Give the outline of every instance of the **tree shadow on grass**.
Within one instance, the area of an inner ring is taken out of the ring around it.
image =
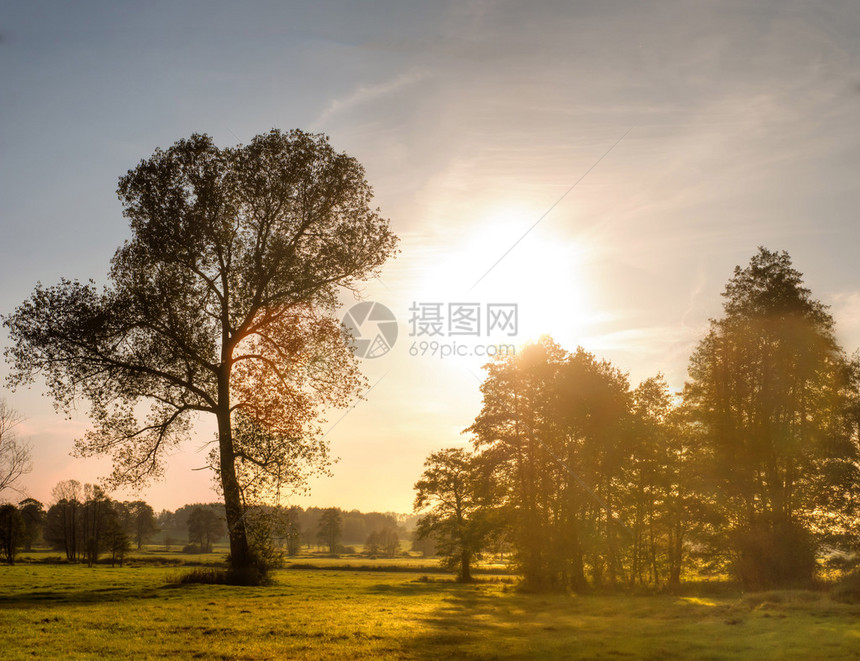
[[[69,588],[41,589],[4,595],[0,594],[0,608],[15,608],[42,607],[54,604],[73,604],[77,605],[98,604],[146,599],[165,598],[169,596],[171,590],[176,591],[178,597],[183,589],[187,590],[188,586],[169,584],[154,586],[79,588]]]

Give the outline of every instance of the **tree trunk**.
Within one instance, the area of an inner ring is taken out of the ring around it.
[[[468,551],[462,551],[460,561],[461,559],[460,575],[459,580],[464,583],[468,583],[472,581],[471,571],[470,567],[471,555]]]
[[[235,470],[235,457],[233,449],[229,401],[229,375],[219,379],[219,411],[217,415],[219,439],[221,484],[224,496],[226,519],[230,544],[230,568],[235,571],[247,570],[253,565],[247,538],[241,496]]]

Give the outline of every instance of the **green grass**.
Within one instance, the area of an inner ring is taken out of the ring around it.
[[[405,659],[531,658],[730,659],[742,658],[845,659],[860,657],[860,606],[832,602],[824,593],[797,591],[699,596],[591,596],[522,594],[506,583],[489,582],[466,586],[418,573],[284,569],[275,573],[273,586],[257,588],[170,584],[167,580],[179,570],[162,567],[113,568],[70,565],[23,564],[0,568],[0,656],[5,659],[46,659],[161,658],[183,659],[378,658]]]

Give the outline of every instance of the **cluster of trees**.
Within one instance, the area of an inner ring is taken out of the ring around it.
[[[678,584],[692,559],[730,570],[748,587],[762,587],[809,581],[822,550],[858,550],[860,490],[860,360],[846,356],[835,340],[833,319],[822,304],[813,299],[787,254],[760,249],[746,268],[737,267],[725,291],[724,318],[715,321],[691,357],[688,383],[675,397],[660,374],[632,388],[624,372],[581,349],[570,354],[546,336],[515,355],[500,357],[486,367],[482,410],[467,431],[474,436],[474,452],[454,448],[432,454],[416,487],[420,534],[435,533],[442,550],[464,580],[469,580],[471,559],[503,538],[509,544],[526,583],[535,587],[584,589],[594,586]]]
[[[64,553],[67,560],[72,562],[85,561],[90,565],[95,564],[103,553],[109,553],[112,564],[123,563],[126,552],[135,545],[139,548],[158,530],[152,508],[143,501],[123,502],[113,500],[98,486],[68,480],[59,483],[53,491],[55,502],[46,512],[42,503],[32,498],[23,499],[18,505],[7,504],[0,507],[0,541],[3,559],[11,565],[20,549],[30,552],[35,544],[43,542]]]
[[[67,480],[59,483],[52,492],[56,502],[46,512],[43,533],[44,541],[57,550],[63,551],[67,560],[74,562],[85,561],[91,566],[97,562],[101,554],[109,552],[112,562],[122,565],[126,552],[133,547],[141,548],[158,530],[153,509],[143,501],[123,502],[111,499],[98,485],[82,484],[74,480]]]
[[[395,514],[374,512],[364,513],[357,510],[345,511],[338,508],[303,508],[294,506],[289,508],[277,507],[259,507],[251,509],[248,523],[249,529],[254,529],[251,534],[261,543],[261,529],[279,547],[284,549],[289,556],[297,555],[302,547],[323,547],[331,554],[351,552],[354,546],[364,545],[365,554],[395,556],[400,549],[400,541],[407,533]]]

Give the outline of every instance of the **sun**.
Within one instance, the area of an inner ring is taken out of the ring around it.
[[[459,237],[428,252],[416,292],[416,300],[446,303],[516,304],[518,313],[517,343],[533,339],[543,334],[572,339],[583,336],[595,315],[587,269],[588,248],[586,242],[571,235],[562,234],[549,223],[534,225],[540,213],[521,206],[510,205],[487,210]]]

